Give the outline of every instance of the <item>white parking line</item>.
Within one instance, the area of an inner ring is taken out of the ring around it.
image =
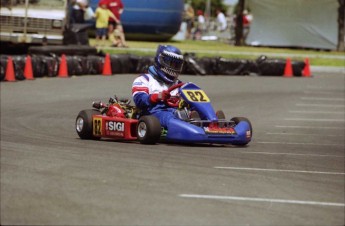
[[[312,143],[306,143],[290,142],[275,142],[263,141],[261,142],[257,142],[255,143],[264,144],[275,144],[292,145],[306,145],[323,146],[335,146],[344,147],[344,145],[338,144],[328,144]]]
[[[334,130],[345,130],[345,127],[330,127],[324,126],[326,127],[320,126],[295,126],[279,125],[275,125],[276,128],[289,128],[298,129],[296,128],[301,129],[318,129],[327,130],[325,129]]]
[[[314,154],[307,154],[291,153],[282,153],[266,152],[257,152],[243,151],[242,154],[254,154],[271,155],[285,155],[290,156],[288,155],[295,156],[299,156],[316,157],[326,157],[341,158],[345,158],[345,156],[334,155],[330,155]]]
[[[319,119],[303,118],[286,118],[283,120],[292,121],[307,121],[322,122],[344,122],[345,120],[345,119]]]
[[[315,100],[330,101],[344,101],[345,99],[343,98],[331,98],[315,97],[302,97],[299,99],[306,100]]]
[[[299,133],[280,133],[268,132],[265,134],[270,135],[284,135],[299,136],[315,136],[330,137],[344,137],[344,135],[335,135],[319,134],[315,134]]]
[[[338,108],[344,108],[345,106],[345,105],[339,105],[323,104],[313,104],[301,103],[297,103],[296,106],[311,107],[323,107]]]
[[[302,111],[290,110],[289,113],[293,113],[308,114],[335,114],[344,115],[345,113],[342,111]]]
[[[324,202],[311,201],[293,200],[278,199],[258,198],[249,197],[229,196],[210,195],[190,194],[180,194],[179,197],[186,198],[205,199],[226,200],[242,201],[263,202],[273,203],[290,204],[311,205],[325,206],[329,206],[344,207],[345,205],[344,203]]]
[[[256,168],[251,168],[233,167],[226,167],[216,166],[215,169],[222,169],[235,170],[239,170],[256,171],[261,171],[278,172],[295,173],[302,173],[315,174],[319,174],[336,175],[345,175],[345,173],[341,172],[329,172],[315,171],[311,171],[293,170],[286,170],[274,169]]]

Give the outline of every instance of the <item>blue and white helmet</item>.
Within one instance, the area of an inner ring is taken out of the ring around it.
[[[169,45],[159,45],[157,49],[156,55],[154,60],[155,62],[154,66],[156,70],[158,76],[165,82],[169,83],[173,83],[178,77],[182,71],[183,68],[184,58],[180,50],[177,48],[173,46]]]

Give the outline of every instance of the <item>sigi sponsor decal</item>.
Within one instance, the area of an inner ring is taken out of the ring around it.
[[[111,121],[107,121],[106,124],[106,130],[111,131],[116,131],[123,132],[124,130],[124,123],[122,122]]]
[[[125,126],[124,122],[110,121],[106,121],[105,126],[106,135],[110,136],[114,136],[123,137],[124,135]]]

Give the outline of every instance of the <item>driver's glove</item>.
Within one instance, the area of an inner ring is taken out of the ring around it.
[[[154,103],[155,104],[161,101],[165,101],[171,97],[170,93],[166,90],[163,91],[159,93],[155,93],[150,95],[150,99],[151,103]]]

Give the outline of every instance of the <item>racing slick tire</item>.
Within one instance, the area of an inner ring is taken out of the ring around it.
[[[90,139],[97,140],[101,138],[93,136],[93,123],[92,119],[93,115],[101,115],[101,114],[98,110],[92,109],[87,109],[89,110],[84,110],[80,111],[76,119],[75,125],[76,131],[80,138],[83,139]]]
[[[216,113],[217,118],[220,119],[226,119],[224,112],[222,110],[218,110]]]
[[[245,121],[249,124],[250,128],[250,133],[252,138],[253,134],[253,131],[251,123],[252,122],[248,121],[250,120],[244,117],[235,117],[230,120],[233,121],[234,121],[236,125],[243,121]],[[243,146],[244,146],[248,144],[250,142],[246,142],[244,143],[238,144],[236,145]]]
[[[155,144],[160,139],[161,133],[161,126],[159,121],[156,117],[152,116],[143,116],[139,118],[137,129],[137,137],[138,141],[142,144]]]

